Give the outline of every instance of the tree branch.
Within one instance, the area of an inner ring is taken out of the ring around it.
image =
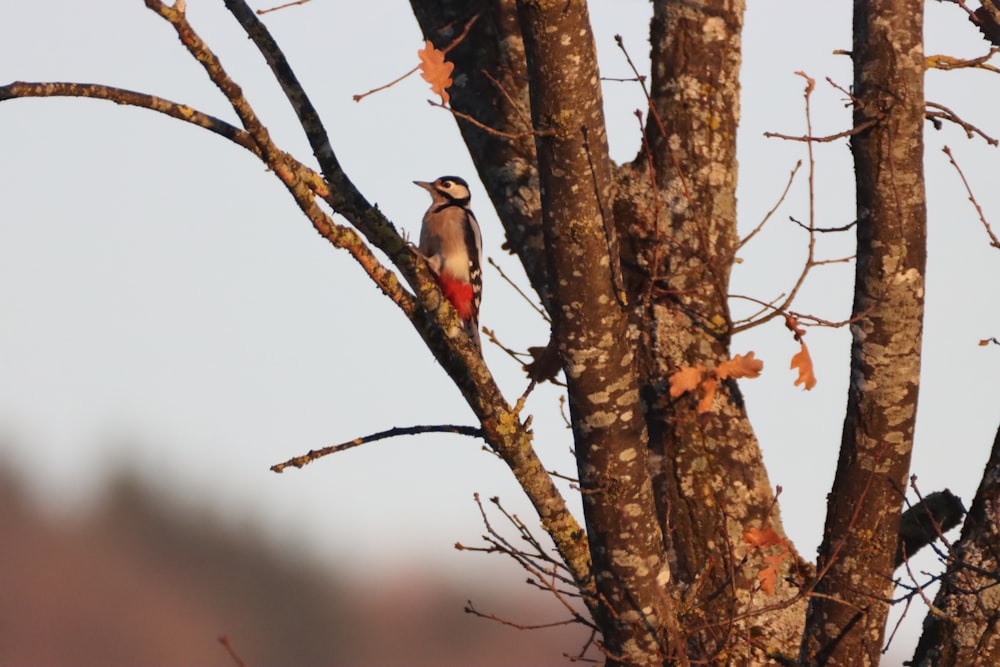
[[[251,152],[257,157],[263,159],[259,147],[249,133],[225,121],[185,105],[148,94],[100,84],[55,82],[14,82],[5,86],[0,86],[0,102],[14,98],[76,97],[106,100],[114,103],[148,109],[208,130],[227,139]],[[286,155],[289,168],[297,172],[297,176],[308,184],[316,195],[325,198],[329,193],[328,187],[321,176],[305,165]]]
[[[991,226],[985,217],[985,215],[974,194],[962,170],[955,160],[953,155],[949,147],[945,146],[942,150],[948,157],[950,162],[959,175],[966,190],[969,199],[975,208],[982,224],[990,240],[990,245],[995,248],[1000,249],[1000,239],[993,231]]]
[[[852,328],[851,379],[839,458],[817,565],[823,574],[809,608],[801,653],[805,665],[816,666],[832,664],[877,665],[882,657],[886,620],[891,600],[903,493],[908,478],[919,389],[926,252],[926,203],[923,164],[924,91],[923,8],[907,0],[859,0],[854,3],[854,32],[852,54],[854,62],[854,127],[879,120],[850,138],[857,186],[857,254]]]
[[[518,0],[517,7],[525,47],[541,194],[545,249],[550,269],[555,340],[565,368],[570,408],[574,416],[574,441],[593,558],[598,598],[587,601],[603,631],[605,648],[629,665],[662,664],[664,655],[681,657],[686,650],[667,588],[669,574],[660,527],[649,519],[656,511],[647,469],[647,438],[635,364],[627,333],[627,318],[616,268],[620,259],[611,204],[612,181],[596,56],[586,3],[546,3]]]
[[[568,509],[563,498],[542,465],[531,445],[532,433],[526,424],[521,422],[517,410],[508,404],[474,345],[456,324],[457,316],[449,304],[441,307],[440,293],[426,262],[417,256],[380,212],[369,204],[346,175],[333,150],[322,122],[273,38],[243,0],[226,0],[226,5],[264,56],[296,113],[330,186],[330,205],[353,224],[377,247],[386,253],[416,290],[424,307],[416,309],[411,320],[439,362],[456,384],[481,423],[483,437],[512,470],[577,581],[586,586],[591,577],[586,535]]]
[[[307,454],[291,458],[282,463],[275,464],[270,468],[273,472],[281,473],[288,467],[300,468],[320,458],[364,444],[398,436],[431,433],[450,433],[474,437],[483,438],[484,434],[481,428],[469,426],[451,425],[424,425],[408,427],[396,427],[366,436],[359,437],[343,443],[322,448],[318,450],[310,450]]]

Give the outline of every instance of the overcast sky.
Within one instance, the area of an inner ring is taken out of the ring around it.
[[[387,428],[425,423],[471,424],[471,414],[396,307],[381,296],[353,261],[318,237],[282,187],[249,153],[207,132],[151,112],[90,100],[47,99],[3,101],[0,117],[0,458],[16,466],[50,507],[64,511],[86,505],[109,473],[128,466],[184,502],[255,525],[333,565],[371,568],[411,560],[442,569],[479,567],[482,558],[452,551],[454,541],[475,544],[482,528],[471,494],[497,495],[526,518],[532,516],[504,465],[467,438],[434,435],[379,442],[276,476],[267,467],[301,452]],[[485,250],[516,279],[523,274],[501,248],[502,232],[448,113],[425,103],[433,95],[417,76],[355,104],[351,96],[388,82],[415,65],[422,39],[406,2],[315,1],[265,17],[325,120],[347,174],[392,221],[415,237],[428,195],[410,182],[455,173],[473,181],[473,205],[483,226]],[[977,346],[979,339],[1000,335],[1000,252],[993,250],[940,146],[951,145],[988,216],[1000,220],[1000,193],[996,187],[997,150],[951,126],[937,133],[928,124],[929,246],[925,352],[914,468],[924,492],[948,487],[968,502],[972,498],[998,422],[995,388],[1000,348]],[[850,111],[825,78],[850,86],[850,59],[833,51],[851,48],[849,2],[754,0],[747,13],[740,154],[740,230],[750,231],[777,200],[804,145],[761,137],[764,131],[804,134],[801,69],[819,81],[812,102],[814,133],[832,134],[850,127]],[[140,2],[31,1],[6,4],[0,24],[0,82],[46,80],[98,82],[149,92],[234,121],[236,117],[166,24]],[[753,351],[766,363],[762,378],[742,383],[774,484],[782,485],[785,526],[804,555],[812,558],[820,539],[846,398],[849,335],[846,329],[811,329],[807,336],[820,384],[810,393],[795,387],[788,363],[798,347],[778,321],[734,339],[733,352]],[[219,2],[188,0],[189,18],[244,89],[279,144],[308,163],[311,154],[263,61]],[[770,300],[791,286],[804,258],[806,238],[787,218],[808,219],[808,193],[803,170],[778,214],[746,249],[734,274],[733,292]],[[592,2],[603,76],[630,76],[612,35],[621,33],[635,61],[648,62],[646,0]],[[999,76],[985,71],[931,72],[927,96],[998,136]],[[853,184],[848,146],[843,141],[816,146],[816,223],[833,228],[854,220]],[[481,321],[514,349],[545,343],[548,328],[488,266]],[[972,58],[988,48],[954,4],[928,2],[927,52]],[[834,321],[849,317],[853,265],[817,268],[795,308]],[[572,475],[571,442],[558,412],[558,391],[545,386],[528,403],[545,464]],[[636,84],[608,82],[604,89],[613,157],[630,160],[640,143],[633,111],[644,104]],[[486,359],[511,399],[527,384],[517,366],[487,344]],[[821,257],[851,256],[852,238],[821,237]]]

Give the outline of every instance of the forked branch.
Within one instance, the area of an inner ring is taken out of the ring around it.
[[[178,0],[171,5],[158,0],[144,0],[146,6],[170,23],[188,52],[201,64],[214,84],[223,92],[244,127],[239,128],[192,109],[146,95],[93,85],[65,84],[11,84],[0,89],[0,101],[17,96],[69,95],[100,98],[152,109],[206,128],[231,140],[257,155],[285,186],[317,231],[333,245],[346,250],[358,261],[381,290],[402,309],[462,393],[483,425],[476,431],[509,466],[534,505],[580,590],[592,589],[590,558],[586,536],[531,447],[532,433],[505,399],[468,337],[449,338],[448,331],[458,330],[456,313],[451,308],[432,305],[435,294],[440,304],[440,294],[427,266],[375,207],[370,205],[342,171],[319,118],[279,48],[244,1],[226,0],[267,60],[298,116],[323,169],[325,181],[275,145],[266,129],[234,80],[228,75],[215,53],[206,45],[187,20],[184,1]],[[381,262],[355,229],[359,230],[394,263],[417,290],[420,300],[402,286],[397,273]],[[321,196],[336,212],[344,216],[355,228],[336,224],[315,199]]]

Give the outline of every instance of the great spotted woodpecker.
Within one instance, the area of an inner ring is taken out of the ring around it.
[[[453,176],[443,176],[432,182],[414,181],[415,184],[425,189],[431,194],[432,202],[423,218],[418,249],[434,272],[441,291],[458,313],[470,338],[479,347],[478,317],[482,288],[482,248],[480,228],[470,207],[470,192],[466,180]]]

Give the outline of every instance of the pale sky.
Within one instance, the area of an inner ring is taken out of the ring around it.
[[[394,426],[433,423],[472,424],[470,412],[399,311],[379,293],[347,254],[333,249],[315,233],[282,187],[249,153],[207,132],[151,112],[90,100],[47,99],[0,102],[0,457],[16,466],[47,505],[64,512],[87,504],[110,472],[127,465],[182,501],[255,526],[335,567],[371,569],[404,561],[436,569],[479,569],[484,559],[452,550],[454,541],[475,545],[482,530],[471,494],[498,495],[524,518],[534,518],[504,465],[470,439],[433,435],[382,441],[276,476],[267,467],[296,454]],[[483,226],[485,251],[516,278],[520,271],[503,250],[501,230],[448,113],[426,104],[432,93],[417,76],[355,104],[350,97],[392,80],[415,65],[422,40],[407,3],[317,1],[265,17],[324,119],[346,172],[395,224],[415,236],[429,199],[410,182],[455,173],[473,181],[473,205]],[[970,503],[998,422],[993,383],[1000,366],[1000,348],[977,346],[979,339],[1000,335],[1000,262],[940,147],[950,144],[988,217],[1000,221],[1000,194],[994,183],[999,152],[951,126],[938,133],[928,124],[929,250],[925,352],[914,467],[924,493],[947,486]],[[746,14],[739,203],[744,234],[774,205],[805,145],[761,137],[764,131],[804,134],[801,69],[818,81],[811,108],[816,135],[847,130],[851,114],[825,77],[850,86],[850,60],[832,51],[851,48],[849,2],[754,0]],[[169,27],[138,0],[116,3],[35,0],[7,4],[0,20],[0,82],[50,80],[104,83],[154,93],[236,122],[235,116]],[[766,363],[762,378],[742,383],[774,484],[782,484],[785,525],[803,555],[813,558],[821,535],[846,398],[848,330],[812,329],[807,336],[820,384],[810,393],[795,387],[788,363],[797,346],[778,320],[734,339],[733,352],[753,351]],[[188,0],[190,19],[243,87],[279,144],[308,163],[310,152],[262,59],[218,2]],[[768,300],[791,287],[805,253],[806,235],[787,220],[809,217],[805,168],[766,231],[748,245],[734,274],[733,292]],[[636,62],[648,61],[648,1],[608,0],[591,3],[604,77],[630,76],[612,35],[620,32]],[[997,136],[998,75],[983,71],[931,72],[927,95]],[[816,146],[816,225],[836,228],[855,219],[849,148],[842,141]],[[548,328],[488,266],[481,321],[512,348],[545,344]],[[973,58],[988,48],[954,5],[928,2],[927,52]],[[833,321],[849,317],[853,265],[817,268],[795,308]],[[528,403],[545,465],[573,474],[569,436],[558,413],[558,390],[545,386]],[[605,97],[613,157],[630,160],[640,143],[633,111],[644,104],[636,84],[607,83]],[[487,344],[486,359],[512,401],[527,385],[516,365]],[[820,238],[820,257],[852,255],[851,234]]]

